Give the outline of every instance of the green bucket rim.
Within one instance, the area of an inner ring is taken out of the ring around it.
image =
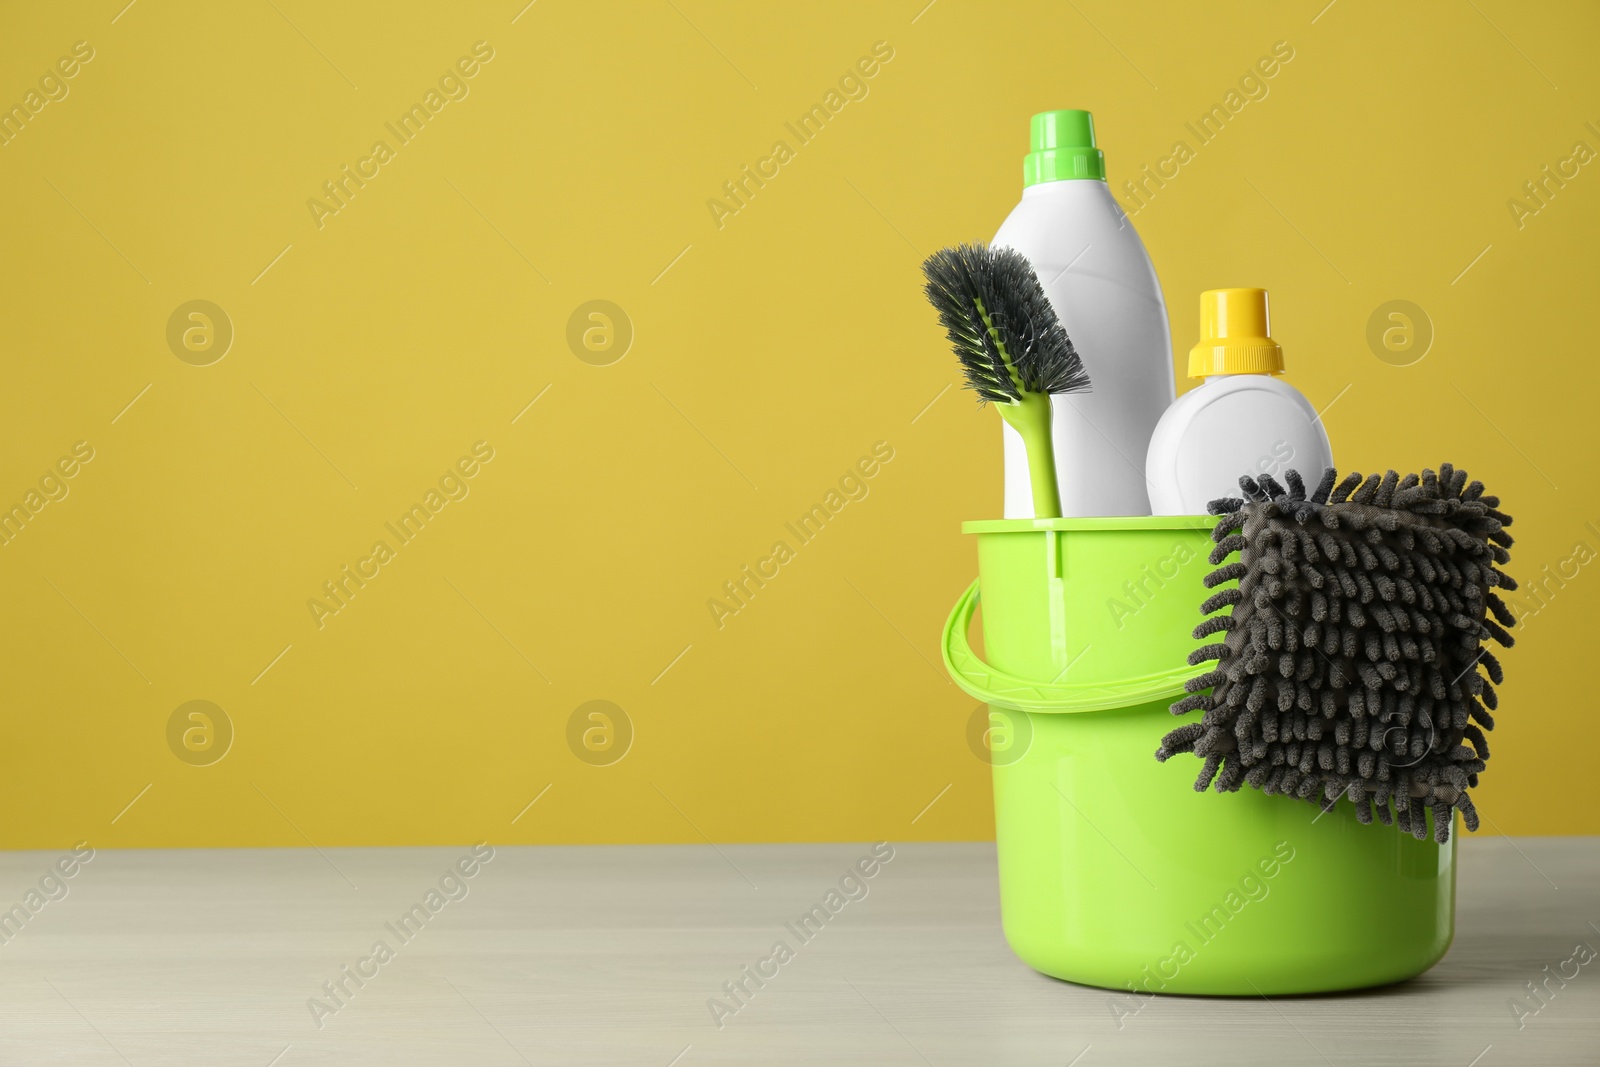
[[[962,523],[962,532],[971,534],[1061,531],[1147,530],[1188,530],[1213,528],[1219,520],[1219,516],[1207,515],[1185,515],[1181,516],[1126,516],[968,520]]]
[[[942,659],[949,675],[964,692],[997,708],[1036,713],[1064,713],[1108,711],[1179,697],[1197,670],[1186,663],[1174,663],[1170,668],[1103,684],[1073,684],[1060,681],[1022,678],[996,668],[984,661],[968,643],[967,634],[981,596],[979,582],[974,580],[958,601],[946,621],[941,640]],[[962,523],[963,532],[976,535],[1154,531],[1212,531],[1219,517],[1208,515],[1180,516],[1127,516],[974,520]]]

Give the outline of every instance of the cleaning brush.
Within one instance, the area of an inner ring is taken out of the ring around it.
[[[1061,517],[1053,448],[1051,395],[1085,392],[1091,385],[1080,358],[1025,256],[1012,249],[962,245],[937,251],[923,263],[926,295],[937,311],[965,375],[967,385],[984,401],[996,404],[1004,420],[1017,429],[1025,444],[1036,518]]]
[[[1297,471],[1285,473],[1286,488],[1269,476],[1239,479],[1245,497],[1214,500],[1208,510],[1218,516],[1206,588],[1230,585],[1203,601],[1196,640],[1221,633],[1221,640],[1194,650],[1190,664],[1215,661],[1215,668],[1187,682],[1189,697],[1171,706],[1175,715],[1201,711],[1204,717],[1166,734],[1155,758],[1190,752],[1206,761],[1194,788],[1236,792],[1243,784],[1333,807],[1347,796],[1363,824],[1377,817],[1423,840],[1431,810],[1435,841],[1447,841],[1455,809],[1472,831],[1479,819],[1468,793],[1485,767],[1502,669],[1486,642],[1511,647],[1514,616],[1493,590],[1517,588],[1501,569],[1509,560],[1511,520],[1467,473],[1444,463],[1437,473],[1338,476],[1330,467],[1309,494]]]

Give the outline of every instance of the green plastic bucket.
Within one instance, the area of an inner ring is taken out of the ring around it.
[[[1443,846],[1377,823],[1362,826],[1347,802],[1323,815],[1315,805],[1246,788],[1230,795],[1192,790],[1201,762],[1184,756],[1159,764],[1153,755],[1163,735],[1180,723],[1167,709],[1197,669],[1186,663],[1205,590],[1212,517],[987,520],[963,525],[978,541],[980,577],[958,602],[945,627],[945,666],[962,690],[989,705],[1000,892],[1004,932],[1016,955],[1039,972],[1083,984],[1146,993],[1237,995],[1313,993],[1378,985],[1414,977],[1442,958],[1454,934],[1454,838]],[[981,587],[986,661],[967,642]]]

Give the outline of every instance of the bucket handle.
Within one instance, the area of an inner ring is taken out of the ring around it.
[[[967,694],[994,707],[1012,711],[1058,713],[1108,710],[1146,703],[1183,694],[1185,684],[1195,669],[1184,664],[1163,673],[1120,681],[1114,685],[1077,685],[1060,682],[1039,682],[1020,678],[986,664],[970,646],[967,636],[980,596],[979,581],[974,580],[957,602],[945,624],[941,646],[945,666],[952,679]]]

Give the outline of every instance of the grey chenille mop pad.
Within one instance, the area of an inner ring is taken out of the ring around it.
[[[1245,497],[1214,500],[1208,510],[1219,516],[1206,588],[1230,585],[1203,601],[1196,639],[1221,633],[1221,641],[1194,650],[1190,664],[1215,661],[1214,668],[1186,683],[1189,696],[1171,707],[1175,715],[1203,712],[1202,718],[1167,733],[1155,755],[1159,761],[1187,751],[1205,760],[1195,790],[1237,791],[1243,785],[1320,804],[1327,811],[1347,796],[1363,824],[1377,816],[1424,840],[1431,808],[1435,841],[1447,841],[1455,808],[1472,831],[1479,821],[1469,793],[1485,766],[1502,669],[1486,642],[1511,647],[1514,616],[1493,590],[1517,588],[1501,568],[1509,561],[1510,519],[1467,473],[1444,463],[1438,473],[1338,476],[1331,467],[1309,494],[1298,472],[1285,473],[1286,488],[1269,476],[1239,479]]]

